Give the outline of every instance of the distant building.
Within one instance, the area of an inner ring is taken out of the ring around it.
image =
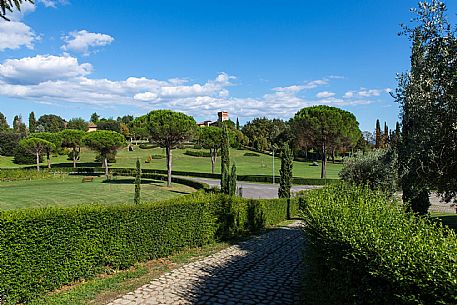
[[[92,122],[91,121],[88,125],[88,132],[92,132],[97,131],[97,125]]]
[[[229,120],[229,113],[225,111],[221,111],[219,112],[218,113],[218,121],[221,122]]]
[[[197,126],[202,127],[207,127],[209,126],[214,122],[210,120],[205,120],[205,121],[198,123],[197,122]]]

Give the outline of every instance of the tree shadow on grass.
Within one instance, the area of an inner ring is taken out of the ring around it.
[[[284,304],[302,304],[302,289],[304,266],[303,258],[304,242],[304,236],[301,228],[287,228],[275,229],[249,240],[240,243],[224,251],[224,258],[211,256],[204,260],[195,263],[199,268],[187,270],[192,277],[190,288],[180,287],[179,283],[171,286],[173,293],[182,299],[194,304]]]

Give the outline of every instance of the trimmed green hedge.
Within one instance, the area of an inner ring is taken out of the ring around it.
[[[0,303],[26,302],[42,294],[73,282],[78,279],[91,277],[109,268],[125,268],[137,262],[166,256],[182,248],[199,246],[219,240],[256,232],[266,226],[274,224],[286,219],[287,211],[287,200],[248,200],[220,195],[209,195],[199,192],[159,203],[151,203],[136,205],[118,205],[110,206],[88,205],[66,208],[26,209],[0,212]],[[291,210],[295,210],[296,201],[291,201]]]
[[[187,150],[183,153],[186,155],[192,156],[195,157],[204,157],[208,158],[212,156],[211,155],[209,151],[197,151]],[[219,151],[217,152],[217,156],[219,156],[221,155]]]
[[[307,272],[306,281],[306,298],[310,304],[457,304],[457,236],[453,231],[432,223],[430,219],[417,217],[404,211],[402,206],[394,200],[381,193],[362,188],[342,184],[308,192],[301,204],[303,211],[302,215],[307,225],[305,229],[309,242],[306,253]]]
[[[53,175],[49,170],[45,169],[44,169],[40,171],[36,171],[36,169],[26,169],[28,170],[22,169],[1,169],[0,172],[0,181],[9,181],[26,180],[45,179],[54,177],[54,173]]]

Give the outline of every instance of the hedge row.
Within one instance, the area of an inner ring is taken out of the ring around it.
[[[383,194],[366,189],[344,185],[339,185],[309,192],[302,203],[304,208],[302,215],[307,225],[305,229],[309,242],[306,253],[307,271],[306,288],[307,300],[312,304],[457,304],[457,237],[454,232],[433,223],[430,219],[417,217],[404,211],[400,204]]]
[[[54,174],[53,174],[49,171],[45,169],[41,171],[32,170],[16,169],[1,169],[0,172],[0,181],[9,181],[26,180],[45,179],[54,177]]]
[[[255,232],[268,225],[275,224],[285,219],[287,214],[287,200],[248,200],[198,192],[193,194],[158,203],[149,203],[138,205],[115,205],[111,206],[85,205],[68,208],[56,208],[28,209],[0,212],[0,303],[26,302],[41,295],[81,278],[88,278],[107,269],[126,268],[137,262],[166,256],[184,247],[194,247],[248,233]],[[296,211],[296,201],[291,201],[291,211]]]
[[[197,157],[204,157],[208,158],[212,156],[211,155],[209,151],[197,151],[187,150],[183,153],[186,155]],[[220,152],[217,152],[217,156],[220,156]]]

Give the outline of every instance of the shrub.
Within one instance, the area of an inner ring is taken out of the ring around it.
[[[396,151],[390,150],[375,150],[375,151],[362,155],[358,155],[348,159],[344,162],[344,166],[342,170],[339,174],[342,180],[362,186],[367,185],[372,189],[379,189],[393,194],[398,189],[398,164]]]
[[[151,144],[140,144],[138,147],[141,149],[153,149],[155,146]]]
[[[308,192],[301,204],[303,208],[302,215],[307,225],[304,229],[308,238],[309,244],[306,252],[307,272],[305,281],[307,298],[311,304],[457,304],[457,284],[456,280],[457,268],[457,237],[454,232],[432,223],[430,219],[417,217],[404,211],[399,203],[382,193],[373,191],[367,188],[355,187],[342,184]]]
[[[3,169],[1,170],[0,171],[0,181],[7,181],[28,180],[43,179],[50,178],[54,176],[50,171],[45,169],[46,170],[39,171],[27,169],[28,170],[22,169]]]
[[[0,155],[5,156],[13,156],[16,149],[19,144],[20,139],[24,136],[23,135],[19,133],[17,133],[13,131],[5,130],[7,131],[0,131]]]
[[[116,163],[116,152],[109,152],[111,153],[107,153],[107,159],[108,163]],[[103,156],[99,154],[95,157],[95,160],[93,160],[97,163],[103,163],[104,161],[104,156]]]
[[[115,205],[111,206],[85,205],[68,208],[52,208],[28,209],[0,212],[0,299],[8,303],[26,302],[40,295],[80,278],[91,277],[108,268],[125,268],[137,262],[166,256],[184,247],[194,247],[258,230],[266,225],[277,223],[285,219],[287,205],[284,200],[266,200],[256,201],[218,195],[208,195],[199,192],[159,203],[131,204]]]
[[[248,152],[244,153],[244,156],[253,157],[259,157],[260,155],[256,153],[251,152]]]
[[[14,158],[13,162],[16,164],[36,164],[36,158],[35,154],[31,153],[24,147],[20,145],[18,145],[15,150],[14,153]],[[43,160],[43,156],[41,155],[39,156],[40,160],[38,161],[42,162]]]
[[[187,150],[183,153],[186,155],[192,156],[195,157],[211,157],[211,156],[210,152],[206,151],[197,151]],[[219,156],[222,154],[219,152],[218,151],[217,156]]]

